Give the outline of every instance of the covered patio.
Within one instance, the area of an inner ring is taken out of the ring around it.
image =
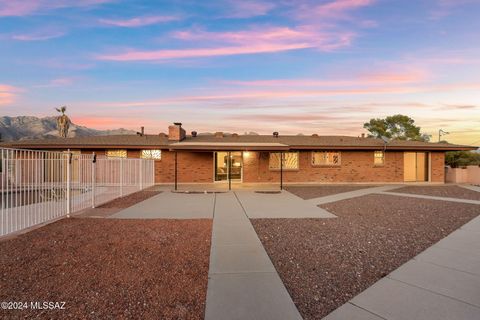
[[[170,151],[174,152],[174,190],[179,191],[180,187],[185,191],[219,191],[237,189],[278,190],[283,190],[283,185],[284,163],[285,162],[284,153],[290,150],[290,146],[280,143],[249,143],[227,142],[181,142],[170,144]],[[181,164],[178,154],[182,152],[192,152],[213,153],[213,171],[212,184],[196,184],[180,185],[179,180],[180,168]],[[271,152],[278,157],[279,167],[279,174],[278,183],[244,183],[244,160],[249,157],[252,152],[266,152]]]

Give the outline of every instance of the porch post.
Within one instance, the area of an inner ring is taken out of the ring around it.
[[[177,190],[177,151],[175,151],[175,158],[174,171],[175,187],[174,187],[176,192]]]
[[[232,160],[231,156],[231,152],[229,150],[228,155],[228,159],[227,163],[228,167],[227,169],[228,173],[228,180],[229,186],[229,190],[231,190],[231,164]]]
[[[280,154],[280,190],[283,190],[283,151],[281,151]]]

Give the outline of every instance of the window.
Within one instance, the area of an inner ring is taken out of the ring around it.
[[[341,162],[340,152],[336,151],[331,151],[333,152],[312,152],[312,165],[315,166],[340,166]]]
[[[374,165],[375,165],[379,166],[384,165],[385,157],[385,155],[383,151],[374,151]]]
[[[127,150],[123,149],[111,149],[113,150],[108,150],[106,151],[106,155],[107,157],[111,157],[126,158],[127,156]]]
[[[286,170],[297,170],[299,167],[299,163],[298,152],[287,152],[283,153],[283,169]],[[280,170],[280,161],[281,153],[277,152],[271,152],[269,158],[269,169],[272,170]]]
[[[161,158],[161,150],[157,149],[147,149],[145,150],[141,150],[141,158],[145,159],[149,159],[160,160]]]

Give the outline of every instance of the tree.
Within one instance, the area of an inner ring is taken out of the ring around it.
[[[364,124],[364,128],[370,132],[369,137],[381,138],[383,136],[391,139],[402,140],[429,141],[430,137],[431,136],[420,132],[421,128],[415,125],[415,121],[411,118],[405,115],[397,114],[398,115],[389,116],[383,119],[379,118],[370,119],[370,121]]]
[[[480,165],[480,153],[478,153],[471,151],[454,151],[450,152],[446,152],[445,159],[445,163],[451,167],[453,168],[462,167],[470,165]]]
[[[61,116],[65,115],[65,113],[67,109],[67,107],[65,106],[63,106],[59,108],[55,108],[57,112],[61,113],[63,115]]]

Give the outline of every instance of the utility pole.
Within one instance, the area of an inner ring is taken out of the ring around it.
[[[439,143],[441,141],[441,137],[445,135],[447,135],[450,133],[443,130],[444,129],[439,129],[438,136],[438,141]]]

